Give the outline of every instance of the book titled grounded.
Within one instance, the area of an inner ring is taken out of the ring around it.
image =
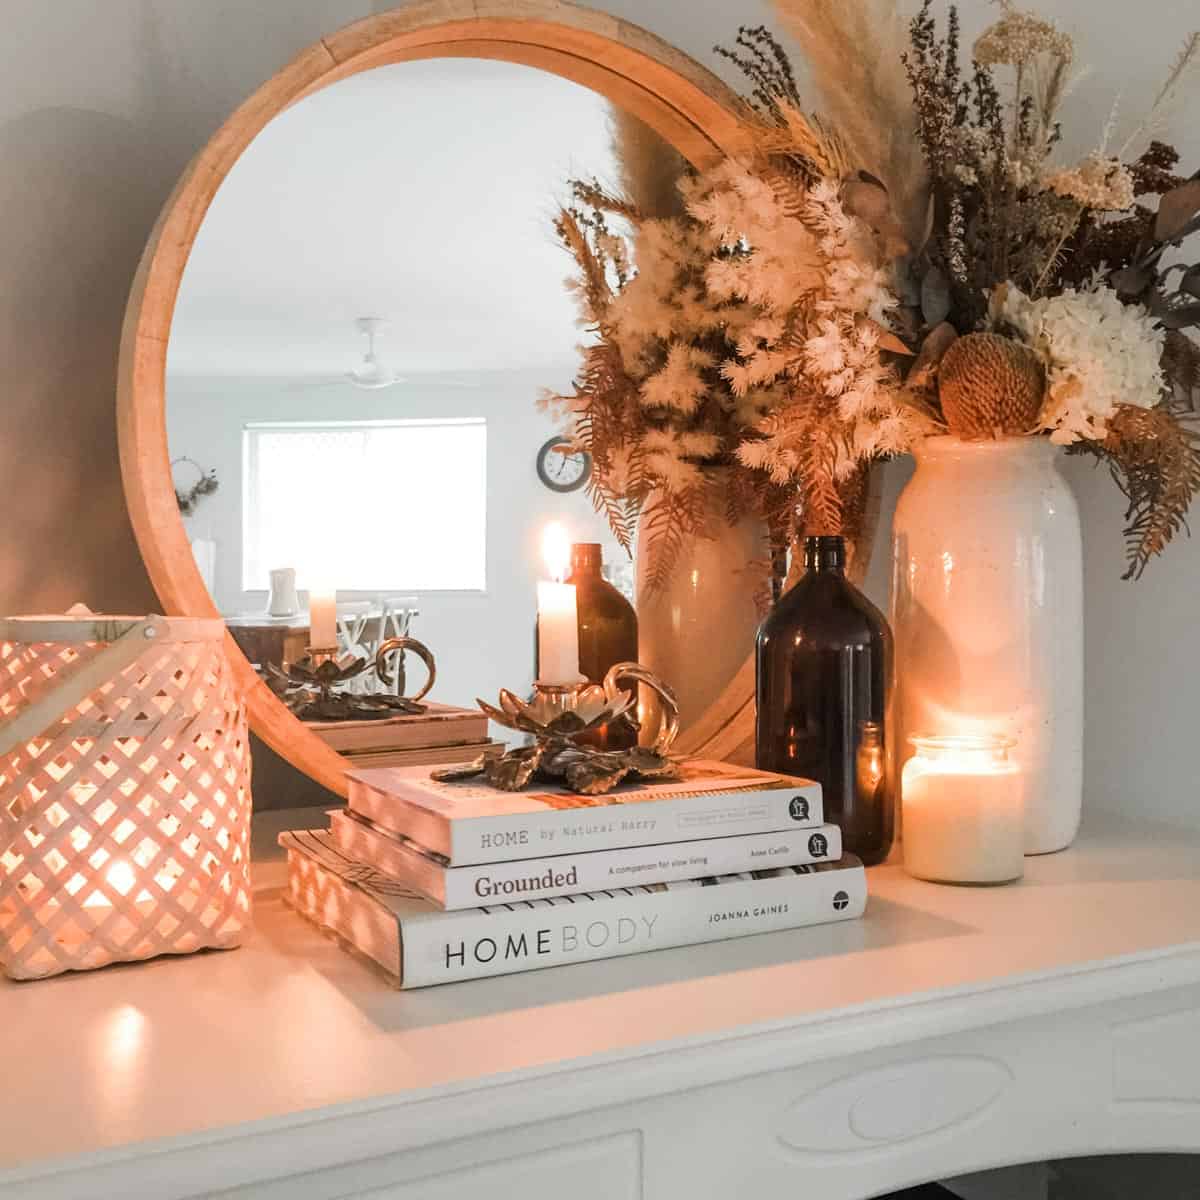
[[[633,884],[667,883],[700,877],[718,876],[841,858],[841,830],[834,825],[634,847],[578,852],[455,867],[398,834],[389,833],[354,813],[337,810],[330,812],[332,840],[347,857],[375,866],[447,909],[476,908],[483,905],[602,890]]]
[[[288,853],[288,902],[298,911],[383,967],[399,987],[414,988],[851,919],[863,915],[867,900],[866,875],[860,862],[852,856],[829,862],[519,902],[447,912],[393,878],[345,855],[326,830],[281,833],[279,840]]]
[[[604,795],[582,796],[558,786],[543,786],[516,793],[501,792],[482,784],[434,782],[427,767],[349,770],[349,809],[380,828],[405,837],[457,866],[632,846],[640,846],[814,827],[822,825],[821,787],[812,781],[709,760],[686,760],[673,780],[622,786]]]

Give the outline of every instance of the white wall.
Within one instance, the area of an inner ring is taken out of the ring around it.
[[[476,696],[493,699],[502,686],[521,691],[532,684],[536,580],[545,574],[541,564],[540,533],[551,519],[563,521],[575,541],[601,541],[608,564],[624,554],[583,491],[563,495],[548,490],[535,475],[536,450],[560,429],[534,405],[542,387],[567,387],[571,373],[560,370],[475,373],[476,387],[447,387],[435,377],[415,377],[402,387],[372,392],[346,385],[300,390],[279,380],[170,375],[168,386],[168,431],[171,456],[186,455],[218,473],[219,491],[201,501],[188,524],[190,533],[217,540],[216,601],[223,612],[263,610],[267,592],[242,590],[242,428],[249,421],[349,420],[478,417],[487,419],[487,591],[417,593],[421,612],[412,633],[430,646],[438,660],[438,684],[432,698],[473,707]],[[377,533],[382,560],[403,541],[406,523],[421,521],[421,511],[355,513],[352,495],[333,500],[343,508],[346,520],[369,520]],[[401,580],[387,590],[409,593]],[[448,465],[447,486],[453,486],[452,468]],[[358,598],[354,593],[341,592],[341,599]],[[413,682],[422,677],[414,664]]]
[[[7,277],[0,298],[0,358],[6,369],[0,411],[0,471],[11,516],[0,524],[0,610],[21,611],[59,607],[81,597],[108,609],[144,609],[154,603],[123,515],[112,412],[119,319],[136,261],[155,214],[180,171],[234,106],[298,51],[324,33],[371,11],[366,0],[66,0],[8,0],[0,77],[0,256]],[[1200,586],[1200,543],[1182,541],[1135,586],[1119,582],[1119,500],[1102,474],[1071,466],[1082,505],[1086,539],[1088,704],[1087,801],[1191,823],[1200,822],[1190,744],[1200,697],[1200,645],[1192,612]],[[1077,34],[1080,58],[1093,72],[1072,99],[1069,114],[1084,144],[1095,138],[1118,92],[1124,114],[1135,114],[1147,102],[1184,31],[1198,22],[1195,2],[1174,0],[1138,5],[1105,0],[1049,0],[1042,6]],[[725,74],[710,47],[731,38],[738,23],[775,22],[764,0],[597,0],[600,6],[645,26]],[[1200,162],[1200,130],[1194,118],[1171,129],[1193,170]],[[966,0],[962,7],[969,32],[997,13],[985,0]]]

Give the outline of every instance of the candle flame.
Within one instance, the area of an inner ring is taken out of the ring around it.
[[[543,534],[542,546],[543,560],[551,578],[556,582],[563,582],[570,564],[571,548],[570,540],[565,524],[556,521],[547,525]]]

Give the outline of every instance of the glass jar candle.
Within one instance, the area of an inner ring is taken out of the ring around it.
[[[914,752],[901,773],[903,867],[913,876],[930,881],[961,884],[998,884],[1021,878],[1024,865],[1024,798],[1020,767],[1008,757],[1015,740],[1001,736],[983,735],[911,736]]]

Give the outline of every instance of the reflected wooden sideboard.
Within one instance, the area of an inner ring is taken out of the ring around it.
[[[6,1087],[0,1137],[0,1197],[165,1199],[216,1195],[259,1199],[451,1200],[489,1195],[535,1200],[662,1200],[729,1195],[863,1198],[912,1183],[1042,1158],[1142,1150],[1200,1150],[1200,833],[1095,818],[1071,852],[1030,861],[1026,881],[1012,888],[954,889],[916,882],[891,865],[870,871],[873,896],[865,920],[402,994],[289,912],[279,900],[280,863],[260,861],[255,937],[243,949],[0,988]]]

